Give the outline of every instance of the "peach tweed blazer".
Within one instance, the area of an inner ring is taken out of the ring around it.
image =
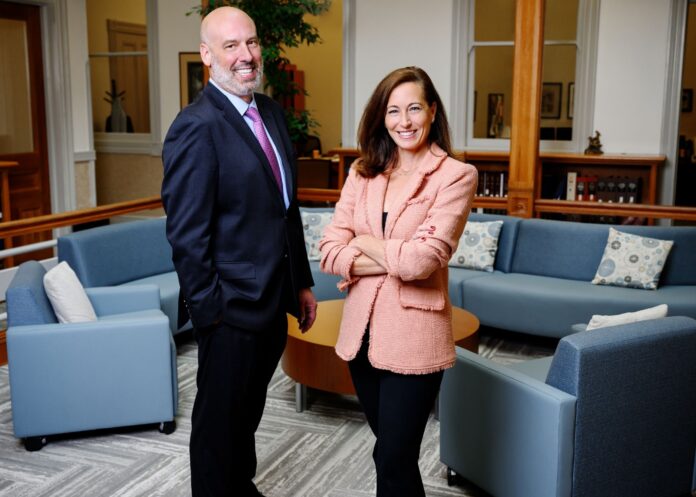
[[[439,371],[453,366],[455,359],[451,320],[451,306],[448,294],[448,262],[458,243],[466,222],[477,183],[477,172],[474,167],[447,156],[443,150],[433,144],[426,162],[410,177],[401,197],[394,202],[388,214],[384,234],[382,228],[383,206],[389,178],[382,174],[370,179],[361,177],[352,168],[343,188],[331,223],[326,228],[320,244],[322,271],[343,276],[339,289],[348,289],[336,350],[337,354],[346,361],[353,359],[359,351],[368,322],[370,326],[368,357],[374,367],[404,374],[423,374]],[[384,275],[354,277],[350,275],[353,262],[360,253],[358,249],[347,246],[351,239],[360,234],[369,234],[386,241],[385,251],[388,273]]]

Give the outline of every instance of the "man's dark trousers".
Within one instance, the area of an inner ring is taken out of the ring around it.
[[[268,329],[251,331],[237,328],[224,323],[208,329],[194,331],[198,345],[198,356],[197,393],[193,409],[190,446],[191,470],[193,497],[255,497],[260,495],[252,481],[256,471],[255,434],[263,413],[268,385],[278,364],[287,340],[287,319],[284,312],[279,312]]]

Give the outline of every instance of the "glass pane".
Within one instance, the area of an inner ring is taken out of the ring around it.
[[[577,35],[578,0],[546,0],[544,34],[545,40],[575,40]]]
[[[32,152],[34,148],[29,79],[28,52],[26,30],[26,23],[18,20],[0,19],[0,154],[12,154]]]
[[[150,133],[149,116],[149,104],[147,62],[147,56],[115,56],[113,57],[90,57],[90,70],[92,94],[92,109],[94,132],[125,132]]]
[[[512,99],[512,81],[514,48],[510,46],[502,47],[476,47],[472,53],[475,58],[474,109],[474,115],[473,138],[510,138]]]
[[[145,0],[87,0],[88,37],[89,43],[93,122],[95,132],[123,132],[150,133],[148,71],[146,13]],[[124,52],[138,52],[132,56],[119,54]]]
[[[543,61],[543,70],[540,123],[541,128],[540,139],[565,141],[572,140],[575,68],[576,64],[576,45],[552,45],[544,47]]]
[[[475,15],[474,40],[478,42],[487,41],[514,41],[515,0],[481,0],[475,3]]]

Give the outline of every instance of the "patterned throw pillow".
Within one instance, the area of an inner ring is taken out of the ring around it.
[[[333,208],[300,208],[303,226],[305,243],[309,261],[320,261],[319,242],[323,235],[324,228],[330,223],[333,215]]]
[[[469,221],[466,225],[457,249],[449,261],[449,266],[492,272],[498,247],[498,241],[502,227],[504,221],[479,222]]]
[[[632,288],[655,290],[668,255],[674,242],[672,241],[651,238],[625,233],[610,227],[608,240],[603,256],[592,283],[594,284],[620,286]]]

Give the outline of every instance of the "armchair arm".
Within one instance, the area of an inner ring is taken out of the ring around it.
[[[140,285],[100,287],[86,288],[85,290],[94,308],[97,315],[99,316],[154,309],[160,309],[160,297],[159,286],[152,284],[144,284]]]
[[[445,372],[440,395],[441,461],[458,473],[494,495],[516,496],[521,497],[570,496],[572,472],[575,398],[542,382],[506,367],[492,362],[464,349],[458,348],[455,367]]]
[[[175,412],[173,387],[176,383],[175,357],[172,359],[171,335],[167,318],[163,314],[136,319],[66,324],[33,325],[10,327],[7,333],[7,341],[14,430],[17,437],[38,436],[95,429],[107,427],[154,423],[173,419]]]

